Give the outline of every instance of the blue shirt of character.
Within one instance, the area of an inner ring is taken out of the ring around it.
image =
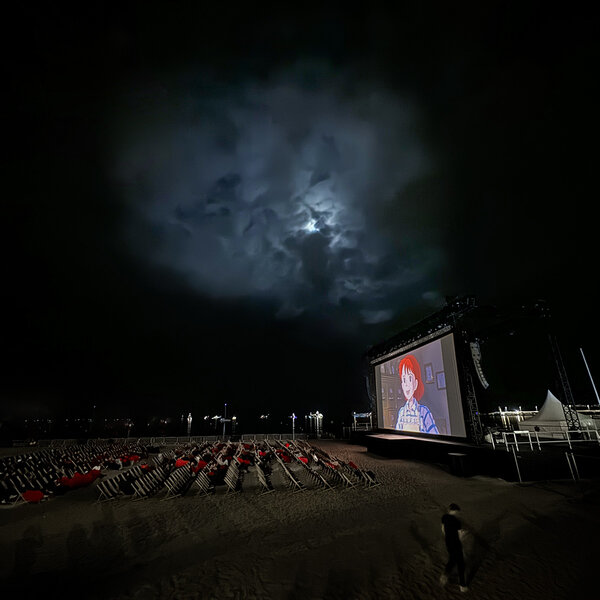
[[[414,398],[405,404],[399,411],[396,426],[396,430],[407,431],[417,431],[422,433],[439,434],[438,430],[430,410],[425,406],[419,404]]]

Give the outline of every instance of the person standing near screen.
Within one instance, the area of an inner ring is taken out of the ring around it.
[[[396,426],[396,430],[405,431],[411,431],[432,434],[439,434],[438,430],[430,410],[425,406],[419,403],[424,393],[424,388],[420,366],[416,358],[412,355],[407,355],[400,362],[398,368],[402,388],[406,401],[405,405],[400,408],[398,415]]]
[[[464,533],[461,521],[458,517],[460,508],[457,504],[451,503],[442,518],[442,532],[444,536],[449,558],[444,570],[440,578],[441,585],[445,586],[448,581],[448,577],[455,567],[457,568],[459,580],[459,587],[461,592],[468,592],[465,576],[465,564],[461,539]]]

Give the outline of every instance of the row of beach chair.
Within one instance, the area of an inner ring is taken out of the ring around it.
[[[25,501],[30,501],[30,496],[37,494],[36,502],[67,491],[61,484],[61,478],[73,478],[76,473],[84,474],[94,469],[106,468],[107,462],[124,455],[142,455],[146,450],[137,443],[127,444],[102,443],[78,444],[62,447],[50,447],[20,455],[0,458],[0,504],[15,505]]]
[[[225,485],[226,494],[234,494],[242,491],[245,472],[249,470],[256,475],[260,495],[275,491],[271,478],[271,460],[275,462],[292,492],[302,492],[313,488],[328,490],[344,487],[349,488],[357,486],[371,487],[379,485],[374,473],[360,468],[353,463],[334,457],[304,441],[271,441],[265,440],[258,443],[205,443],[201,446],[188,446],[161,452],[154,460],[152,471],[135,467],[114,477],[98,482],[98,500],[103,501],[126,497],[138,500],[159,496],[165,500],[183,496],[192,490],[198,495],[213,495],[219,485]],[[197,459],[203,460],[201,466]]]

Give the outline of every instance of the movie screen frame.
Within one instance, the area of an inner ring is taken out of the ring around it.
[[[451,332],[396,354],[373,365],[377,400],[378,429],[428,436],[454,437],[463,438],[467,437],[454,340],[454,334]]]

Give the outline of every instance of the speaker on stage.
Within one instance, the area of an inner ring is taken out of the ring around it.
[[[482,386],[486,389],[489,387],[489,383],[485,377],[481,365],[481,351],[480,346],[478,341],[473,341],[475,342],[470,342],[470,348],[476,372],[478,376],[480,382]]]

